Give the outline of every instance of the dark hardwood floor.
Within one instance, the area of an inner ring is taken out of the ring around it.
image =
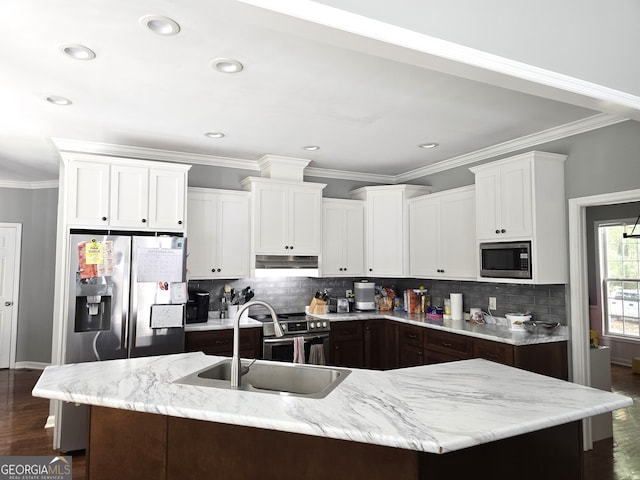
[[[52,429],[45,429],[44,425],[48,415],[49,407],[48,400],[31,397],[31,391],[41,372],[37,370],[6,370],[0,370],[0,456],[13,455],[52,455],[56,453],[52,448]],[[640,375],[634,375],[629,367],[612,365],[612,391],[635,398],[633,407],[614,412],[613,417],[614,438],[596,442],[593,450],[585,453],[585,480],[640,480]],[[85,454],[76,452],[73,456],[73,479],[84,479],[86,474]]]
[[[38,370],[24,369],[17,370],[1,369],[0,374],[0,456],[12,455],[27,456],[46,456],[60,453],[53,450],[53,428],[44,428],[49,412],[49,400],[33,397],[31,391],[42,372]],[[72,454],[72,466],[73,480],[86,479],[86,465],[84,452]]]

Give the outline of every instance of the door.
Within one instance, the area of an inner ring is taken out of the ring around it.
[[[254,222],[255,232],[254,231],[255,250],[256,254],[282,254],[289,253],[288,218],[288,191],[279,185],[273,186],[265,186],[261,185],[256,187],[252,201],[255,202]]]
[[[114,236],[83,234],[74,234],[69,237],[69,286],[68,311],[64,357],[64,364],[70,363],[127,358],[126,339],[127,320],[129,313],[128,306],[131,238],[127,236]]]
[[[250,227],[249,202],[249,196],[221,195],[218,201],[217,246],[217,263],[220,267],[220,273],[216,272],[216,276],[224,278],[240,278],[249,276]]]
[[[148,227],[159,230],[183,230],[185,210],[185,173],[181,170],[177,171],[173,169],[151,168],[149,171],[149,216]]]
[[[317,255],[321,253],[321,225],[322,219],[321,214],[322,208],[321,203],[322,199],[320,191],[303,187],[298,188],[292,187],[289,192],[288,202],[289,204],[288,230],[289,234],[289,248],[293,250],[290,254],[305,255]]]
[[[110,215],[109,207],[110,168],[108,164],[78,161],[68,164],[68,183],[67,187],[68,209],[68,224],[73,225],[80,225],[86,228],[90,226],[103,227],[109,225]]]
[[[17,307],[21,232],[21,224],[0,224],[0,368],[11,368],[15,362],[15,343],[17,328]]]
[[[128,336],[129,358],[179,353],[184,352],[184,329],[186,309],[185,261],[185,238],[174,236],[135,236],[132,240],[131,268],[130,309]]]
[[[410,275],[417,277],[438,277],[442,268],[439,255],[439,246],[440,199],[419,197],[409,200],[409,241]]]
[[[372,276],[404,276],[405,259],[404,224],[403,218],[404,212],[404,191],[391,191],[369,192],[367,199],[367,266],[368,270],[367,275]]]
[[[139,229],[148,227],[148,207],[149,193],[148,189],[149,183],[148,174],[149,170],[145,167],[135,167],[119,165],[112,165],[111,170],[110,209],[111,215],[110,225],[114,227],[133,228]]]

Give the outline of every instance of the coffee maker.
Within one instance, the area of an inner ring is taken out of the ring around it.
[[[208,321],[208,316],[210,296],[209,292],[196,290],[189,290],[189,299],[187,303],[187,314],[186,323],[203,323]]]
[[[375,283],[367,280],[363,280],[354,282],[355,310],[359,311],[376,310],[375,293]]]

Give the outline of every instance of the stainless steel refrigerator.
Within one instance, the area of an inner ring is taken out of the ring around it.
[[[186,239],[182,237],[159,235],[102,235],[89,232],[78,232],[70,234],[69,251],[69,290],[67,328],[64,351],[64,363],[110,360],[184,352],[184,330],[187,295],[185,259],[186,253]],[[86,448],[87,432],[87,410],[84,406],[62,403],[58,428],[59,447],[63,452]]]

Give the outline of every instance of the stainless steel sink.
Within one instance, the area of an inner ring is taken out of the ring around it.
[[[350,374],[350,370],[331,367],[323,367],[268,361],[256,361],[242,360],[242,370],[249,369],[241,378],[241,386],[236,389],[240,390],[312,398],[324,398],[340,383]],[[232,389],[230,382],[231,374],[231,359],[228,359],[174,381],[173,383],[228,389]]]

